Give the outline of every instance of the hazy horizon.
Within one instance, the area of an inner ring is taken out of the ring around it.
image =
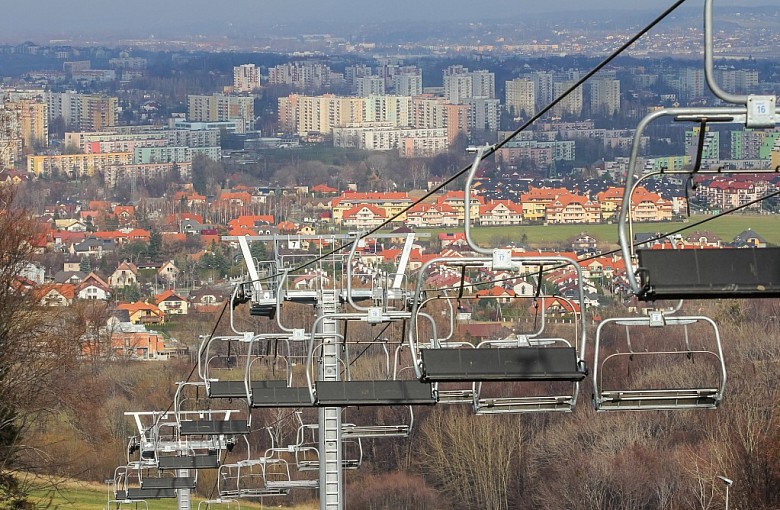
[[[528,14],[549,14],[559,12],[569,15],[574,12],[606,10],[615,14],[650,13],[659,12],[672,4],[674,0],[646,0],[640,3],[610,0],[549,0],[542,2],[487,0],[478,4],[465,0],[428,0],[424,2],[401,0],[380,4],[373,4],[356,0],[301,0],[285,3],[256,0],[235,0],[228,2],[215,2],[211,0],[134,0],[126,3],[108,2],[101,0],[74,0],[54,3],[49,0],[26,0],[4,5],[0,26],[0,41],[27,39],[38,41],[57,39],[99,37],[140,38],[206,34],[227,34],[236,29],[244,32],[282,26],[310,31],[322,28],[387,22],[474,21],[518,18]],[[774,5],[767,0],[729,0],[715,3],[715,9],[732,7]],[[699,9],[704,3],[700,0],[691,0],[682,7]]]

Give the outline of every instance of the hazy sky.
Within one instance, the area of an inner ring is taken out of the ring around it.
[[[147,37],[152,34],[164,38],[166,32],[177,33],[221,32],[232,24],[244,27],[296,24],[301,20],[309,27],[322,23],[343,22],[360,23],[387,20],[475,20],[514,17],[529,13],[607,9],[614,10],[660,10],[672,4],[673,0],[394,0],[380,2],[361,0],[66,0],[0,0],[0,41],[22,36],[38,41],[61,36],[77,35],[83,37],[91,33],[102,36],[112,33],[126,37],[135,33],[139,37]],[[772,5],[777,0],[717,0],[714,8],[741,5]],[[703,0],[688,0],[685,6],[699,8]]]

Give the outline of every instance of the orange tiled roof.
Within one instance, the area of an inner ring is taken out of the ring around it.
[[[387,214],[384,210],[378,207],[371,205],[366,204],[353,207],[344,212],[343,218],[346,219],[355,215],[364,209],[367,209],[376,216],[382,218],[386,218]]]

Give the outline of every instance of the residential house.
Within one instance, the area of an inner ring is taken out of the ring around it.
[[[110,285],[92,271],[91,273],[84,278],[82,282],[76,285],[75,289],[77,297],[84,300],[98,300],[107,301],[110,297]]]
[[[105,335],[110,338],[111,352],[113,358],[127,358],[135,360],[153,360],[168,359],[164,354],[165,344],[162,334],[147,330],[144,325],[127,322],[121,322],[113,317],[107,323]]]
[[[136,224],[136,220],[135,207],[131,205],[118,205],[113,208],[113,213],[117,220],[118,225],[121,227],[134,227]]]
[[[618,219],[619,212],[623,202],[624,188],[612,186],[603,191],[596,194],[596,201],[601,205],[602,220],[606,222],[615,221]]]
[[[38,263],[32,262],[27,262],[23,268],[19,271],[18,276],[29,280],[39,285],[43,284],[45,280],[45,275],[46,271],[44,267]]]
[[[294,234],[299,230],[299,225],[294,222],[290,221],[281,221],[276,227],[278,232],[283,235]]]
[[[315,228],[311,225],[302,225],[296,232],[297,235],[305,236],[309,236],[316,235],[316,232]]]
[[[188,313],[189,303],[186,299],[174,291],[170,289],[160,294],[156,295],[155,298],[157,305],[167,316],[174,315],[185,315]]]
[[[330,195],[338,193],[338,189],[328,186],[325,184],[319,184],[312,187],[311,191],[315,194],[320,195]]]
[[[449,248],[467,248],[468,244],[466,240],[464,232],[457,232],[455,233],[439,233],[438,238],[442,249]]]
[[[648,222],[671,221],[673,213],[671,202],[661,197],[659,194],[647,191],[643,188],[637,187],[631,197],[631,215],[634,222]]]
[[[535,295],[536,290],[536,286],[529,282],[524,280],[521,280],[513,285],[512,289],[517,297],[531,297]]]
[[[690,243],[699,248],[708,247],[720,247],[722,244],[722,239],[714,233],[707,231],[695,231],[687,235],[686,240]]]
[[[601,221],[601,210],[599,204],[583,196],[568,193],[558,195],[551,203],[547,204],[545,211],[545,219],[548,223],[558,224],[596,223]]]
[[[87,273],[82,272],[77,270],[78,271],[59,271],[53,275],[53,283],[66,283],[75,285],[80,283],[87,277]]]
[[[313,289],[326,288],[331,285],[331,280],[325,272],[319,270],[315,270],[303,275],[297,277],[293,280],[292,287],[298,290],[309,290]]]
[[[109,283],[112,288],[116,288],[129,287],[138,284],[138,270],[135,264],[126,261],[119,264],[119,265],[109,278]]]
[[[478,224],[487,226],[508,225],[521,225],[523,218],[523,209],[522,204],[518,204],[508,200],[495,200],[487,203],[486,205],[480,206],[479,211]]]
[[[198,207],[202,206],[206,204],[207,200],[205,196],[199,194],[193,190],[189,190],[185,191],[179,191],[175,193],[173,199],[176,204],[184,205],[189,208]]]
[[[196,311],[205,312],[210,312],[219,311],[224,303],[228,300],[230,296],[229,292],[207,287],[203,287],[203,288],[191,291],[189,295],[189,299],[192,306]]]
[[[737,235],[734,241],[733,245],[737,247],[743,247],[762,248],[766,247],[766,240],[754,231],[752,229],[748,229]]]
[[[565,188],[536,188],[530,185],[528,192],[521,194],[520,199],[523,210],[523,216],[526,221],[533,223],[537,223],[545,221],[547,214],[547,206],[551,204],[561,195],[568,195],[572,194]]]
[[[80,242],[72,244],[69,250],[70,254],[80,257],[91,257],[100,258],[107,253],[115,252],[116,248],[116,243],[111,239],[102,239],[94,237],[89,237]]]
[[[482,299],[491,299],[503,304],[509,304],[516,295],[514,290],[505,288],[496,284],[493,288],[479,290],[475,294],[476,297]]]
[[[66,272],[70,272],[79,271],[81,267],[81,262],[82,258],[73,256],[67,256],[63,263],[63,267],[62,270]]]
[[[342,223],[345,227],[357,229],[371,229],[383,223],[388,217],[384,209],[370,205],[359,205],[343,212]]]
[[[456,211],[458,219],[461,223],[465,221],[465,191],[448,191],[437,198],[436,205],[447,205]],[[469,201],[470,205],[470,217],[472,222],[476,222],[480,213],[480,208],[485,202],[483,197],[473,193]]]
[[[447,204],[417,204],[407,212],[406,225],[416,228],[444,228],[456,226],[460,223],[457,211]]]
[[[126,233],[127,240],[130,242],[139,242],[148,243],[151,238],[151,232],[144,229],[134,228],[129,230],[125,229],[122,230],[127,230]]]
[[[157,274],[160,278],[166,282],[172,283],[176,281],[180,272],[180,271],[172,259],[161,264],[161,266],[157,270]]]
[[[584,232],[583,232],[573,238],[570,245],[571,249],[577,253],[595,253],[597,249],[597,240],[592,236]]]
[[[67,218],[63,219],[55,219],[55,228],[59,230],[64,230],[70,232],[87,232],[87,225],[83,222],[77,219]]]
[[[401,192],[375,193],[346,192],[331,201],[332,218],[335,224],[340,224],[343,222],[345,213],[352,210],[358,206],[368,205],[383,210],[386,218],[392,217],[399,213],[397,221],[402,222],[406,219],[404,211],[414,203],[407,193]]]
[[[42,286],[36,289],[34,295],[37,303],[42,306],[60,307],[67,306],[73,303],[75,295],[75,285],[64,283],[57,284],[56,283]]]
[[[165,322],[165,314],[157,305],[139,301],[138,302],[128,303],[119,303],[116,308],[119,310],[126,310],[129,315],[130,322],[134,324],[160,324]]]
[[[580,305],[573,301],[559,297],[546,297],[544,300],[545,311],[544,312],[547,317],[554,318],[562,318],[566,317],[571,318],[572,314],[580,313]],[[536,312],[533,305],[529,310],[532,313]]]

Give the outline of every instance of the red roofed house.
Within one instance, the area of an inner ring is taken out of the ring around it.
[[[369,205],[359,205],[348,210],[343,213],[342,223],[348,228],[365,229],[369,229],[377,226],[384,222],[387,218],[387,213],[382,209],[378,207]]]
[[[547,297],[544,299],[545,313],[548,317],[562,317],[570,315],[573,313],[580,313],[580,306],[578,303],[557,297]],[[529,309],[532,314],[536,312],[532,305]]]
[[[435,227],[449,227],[456,226],[460,223],[459,214],[454,208],[446,204],[417,204],[407,212],[406,225],[418,228]]]
[[[402,213],[405,209],[413,204],[413,200],[405,192],[369,193],[346,192],[331,201],[331,207],[333,214],[333,219],[334,223],[339,224],[343,222],[344,214],[357,206],[368,205],[382,209],[388,218],[397,214]],[[397,219],[400,222],[405,221],[405,214],[401,214]]]
[[[115,307],[119,310],[126,310],[128,313],[130,318],[130,322],[134,324],[160,324],[165,322],[165,314],[158,306],[148,303],[138,301],[140,302],[126,303],[121,303]]]
[[[154,297],[158,307],[167,315],[184,315],[188,314],[188,310],[189,302],[184,298],[171,289],[159,294]]]
[[[183,203],[189,207],[192,207],[198,205],[202,205],[206,203],[206,197],[197,193],[193,190],[189,190],[185,191],[179,191],[174,194],[173,200],[177,203]]]
[[[571,193],[564,188],[537,188],[530,186],[528,192],[521,194],[521,200],[524,218],[531,222],[541,222],[546,219],[547,205],[552,204],[560,195],[568,195]]]
[[[43,286],[36,289],[34,294],[36,301],[43,306],[67,306],[73,303],[75,295],[75,284],[70,284],[63,283],[59,284],[52,284]]]
[[[439,204],[444,204],[453,208],[457,212],[459,221],[465,221],[465,191],[450,191],[437,198],[436,203]],[[484,204],[484,198],[477,195],[473,195],[470,200],[470,216],[473,222],[479,217],[480,210],[480,206]]]
[[[159,333],[146,330],[144,326],[118,322],[114,319],[109,321],[107,328],[110,333],[112,357],[121,358],[128,358],[138,360],[144,360],[167,359],[167,356],[163,356],[165,348],[163,336]]]
[[[151,233],[145,229],[135,228],[126,233],[128,241],[132,242],[134,241],[149,242],[151,238]]]
[[[496,200],[479,207],[479,217],[478,221],[480,225],[520,225],[523,218],[523,209],[522,204],[518,204],[508,200]]]
[[[77,297],[80,299],[89,300],[101,300],[106,301],[110,296],[110,285],[93,272],[90,272],[81,283],[77,285],[75,289]]]
[[[668,200],[662,198],[659,194],[650,192],[640,187],[635,190],[631,197],[631,215],[634,221],[638,222],[661,221],[671,221],[673,212],[672,209],[672,203]]]
[[[494,286],[494,287],[477,291],[474,295],[478,298],[486,298],[495,299],[499,302],[505,304],[511,302],[512,298],[516,297],[514,290],[505,288],[500,286]]]
[[[324,184],[319,184],[312,187],[312,192],[318,194],[333,194],[338,193],[338,189],[330,187]]]
[[[596,194],[596,201],[601,205],[603,221],[616,220],[619,211],[623,201],[624,189],[623,187],[610,187],[605,190]]]
[[[114,207],[113,213],[115,216],[119,225],[122,227],[128,227],[136,225],[135,210],[134,206],[130,205],[126,206],[119,206]]]
[[[118,288],[132,286],[137,283],[138,268],[135,265],[129,262],[122,262],[112,274],[109,278],[108,282],[112,288]]]
[[[601,221],[601,209],[598,203],[590,200],[586,197],[568,193],[558,195],[555,200],[545,206],[545,218],[548,223],[563,224],[592,223],[597,223]]]

